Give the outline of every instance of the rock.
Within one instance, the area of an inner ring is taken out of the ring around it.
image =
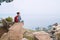
[[[1,40],[22,40],[24,31],[23,28],[23,24],[21,23],[15,23],[12,27],[11,25],[11,29],[10,27],[8,33],[4,34],[1,38]]]
[[[56,38],[56,40],[60,40],[60,24],[56,25],[58,26],[53,26],[53,28],[57,28],[56,29],[54,34]]]
[[[0,39],[1,40],[8,40],[8,38],[7,33],[4,33]]]
[[[56,40],[60,40],[60,30],[56,31],[58,32],[54,32],[56,33],[54,34],[56,38]]]
[[[39,40],[53,40],[51,39],[49,34],[43,31],[39,31],[41,32],[34,32],[33,35]]]

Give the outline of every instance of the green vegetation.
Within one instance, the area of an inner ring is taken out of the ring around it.
[[[2,23],[1,19],[0,22],[1,23]]]
[[[36,26],[35,31],[43,31],[48,32],[48,29],[45,27],[40,28],[42,27],[37,27]]]
[[[7,19],[6,17],[6,21],[11,22],[13,21],[13,18],[12,17],[8,17]]]
[[[24,38],[27,38],[29,40],[34,40],[34,37],[32,37],[24,35]]]
[[[2,2],[4,2],[9,3],[13,1],[14,0],[0,0],[0,6]]]
[[[2,23],[1,21],[0,23]]]
[[[37,38],[31,33],[35,32],[35,30],[27,29],[24,33],[23,37],[28,39],[29,40],[37,40]]]
[[[35,32],[35,30],[29,29],[27,29],[31,32]]]

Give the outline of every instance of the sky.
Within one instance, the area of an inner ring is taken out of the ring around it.
[[[3,2],[1,6],[0,7],[0,18],[5,18],[9,16],[13,17],[13,19],[15,15],[16,17],[16,12],[20,12],[21,14],[22,20],[24,20],[24,25],[25,23],[24,27],[29,29],[33,29],[37,27],[45,27],[49,25],[51,25],[57,22],[58,23],[60,23],[60,0],[14,0],[13,2],[9,3]]]

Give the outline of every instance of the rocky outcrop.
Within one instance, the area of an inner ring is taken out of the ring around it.
[[[55,34],[56,40],[60,40],[60,32],[56,32]]]
[[[0,39],[1,40],[22,40],[24,31],[23,27],[23,23],[15,23],[14,25],[10,27],[8,33],[3,34],[1,38]]]
[[[49,34],[43,31],[39,31],[41,32],[34,32],[33,35],[39,40],[53,40],[51,39]]]
[[[58,26],[53,26],[53,28],[56,28],[54,35],[55,35],[56,40],[60,40],[60,24],[56,25]]]

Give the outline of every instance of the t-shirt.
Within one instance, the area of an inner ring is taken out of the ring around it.
[[[21,18],[21,16],[18,17],[18,22],[20,22]]]

